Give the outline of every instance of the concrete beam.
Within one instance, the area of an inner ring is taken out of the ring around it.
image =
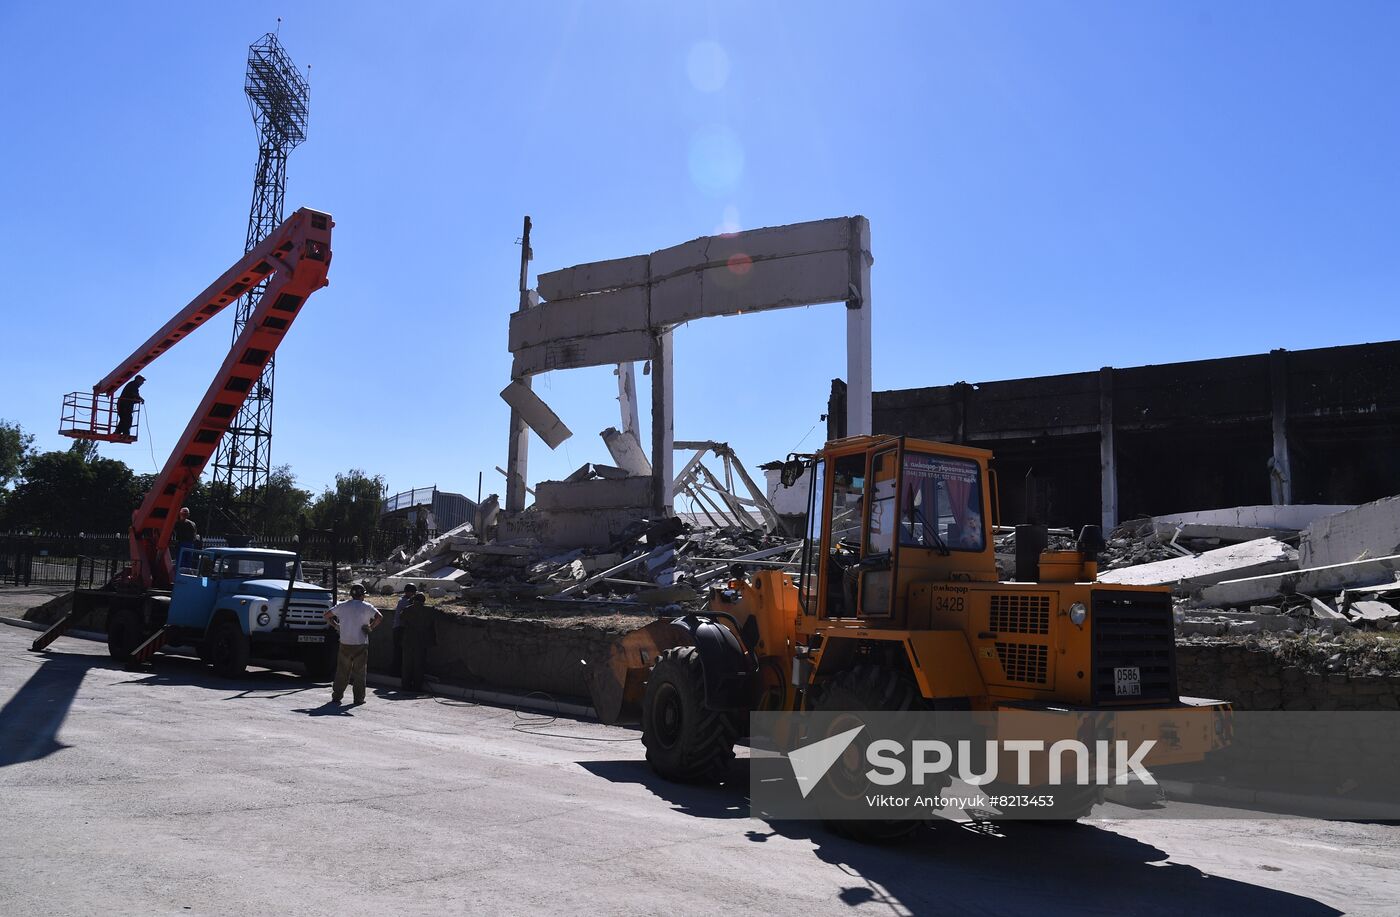
[[[1297,552],[1271,536],[1206,552],[1194,557],[1181,557],[1107,571],[1098,577],[1099,582],[1129,585],[1170,585],[1187,590],[1228,580],[1291,570],[1297,567]]]
[[[1400,571],[1400,554],[1345,564],[1331,565],[1262,576],[1226,581],[1197,590],[1193,595],[1191,604],[1196,607],[1225,607],[1259,602],[1283,595],[1314,595],[1339,592],[1351,587],[1372,585],[1394,581]]]
[[[654,252],[651,256],[651,273],[654,281],[706,268],[725,266],[744,260],[755,262],[772,259],[824,252],[845,252],[850,246],[853,219],[864,221],[864,217],[849,218],[841,217],[775,227],[766,227],[729,234],[704,237]]]
[[[572,436],[571,431],[538,395],[533,392],[531,388],[518,381],[513,381],[503,389],[500,395],[512,408],[514,413],[532,429],[553,449]]]
[[[1329,505],[1295,504],[1285,506],[1257,505],[1165,515],[1153,517],[1152,523],[1220,525],[1251,527],[1280,530],[1300,531],[1317,519],[1354,508],[1352,505]]]
[[[568,338],[601,336],[631,331],[644,331],[653,324],[649,319],[648,287],[640,286],[588,295],[577,298],[545,302],[534,308],[512,315],[509,327],[509,350],[515,352],[530,347]]]
[[[530,375],[549,371],[647,360],[651,358],[652,335],[644,330],[602,336],[564,339],[525,348],[515,353],[512,372],[517,376]]]
[[[846,252],[827,252],[724,265],[684,273],[656,282],[652,288],[651,305],[651,324],[656,327],[671,326],[702,318],[844,301],[849,297],[850,275]]]
[[[650,255],[638,255],[629,257],[589,263],[541,274],[537,277],[537,290],[546,301],[568,299],[586,294],[648,284],[650,277]]]

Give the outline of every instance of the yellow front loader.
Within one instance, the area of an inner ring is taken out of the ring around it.
[[[808,520],[800,566],[796,573],[768,570],[738,576],[712,593],[707,611],[658,621],[621,639],[589,675],[596,710],[605,722],[640,722],[649,763],[662,777],[687,782],[713,782],[724,778],[751,711],[801,710],[1136,711],[1171,739],[1154,749],[1149,765],[1194,762],[1228,741],[1228,703],[1178,697],[1173,616],[1169,589],[1095,583],[1102,539],[1098,526],[1085,526],[1074,551],[1046,551],[1044,528],[1018,527],[1016,578],[1005,582],[998,577],[992,534],[997,505],[989,451],[891,436],[861,436],[831,442],[815,455],[790,458],[784,469],[785,483],[806,477],[810,484]],[[1057,803],[1059,817],[1083,814],[1100,799],[1098,789],[1083,788]]]

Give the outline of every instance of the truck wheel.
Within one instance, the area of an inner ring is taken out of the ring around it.
[[[128,608],[117,608],[109,612],[107,622],[107,644],[110,657],[121,662],[127,661],[132,651],[140,645],[145,635],[141,617],[135,610]]]
[[[881,665],[861,665],[835,675],[820,687],[812,704],[813,709],[823,712],[843,711],[916,711],[926,709],[923,699],[912,683],[901,673]],[[885,819],[851,820],[825,820],[826,826],[835,833],[856,840],[872,843],[891,843],[908,839],[923,823],[921,819]],[[864,746],[868,741],[862,733],[828,772],[828,778],[842,796],[858,798],[872,791],[864,774]],[[837,717],[827,731],[828,735],[837,735],[863,723],[857,716],[847,720]],[[813,736],[810,741],[817,741],[827,736]],[[930,793],[938,788],[929,786]]]
[[[734,754],[737,726],[733,713],[706,709],[703,668],[698,650],[692,646],[669,648],[659,656],[647,683],[642,704],[642,739],[650,766],[659,775],[670,780],[687,783],[719,783],[727,776]]]
[[[335,645],[320,645],[312,648],[304,649],[302,653],[302,661],[306,671],[306,678],[316,682],[330,681],[334,676],[337,664],[337,654]]]
[[[245,673],[249,655],[249,642],[237,623],[227,618],[215,623],[209,639],[209,652],[210,660],[216,673],[225,677],[239,677]]]

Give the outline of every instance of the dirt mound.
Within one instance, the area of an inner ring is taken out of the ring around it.
[[[25,611],[23,615],[23,620],[45,624],[53,624],[71,610],[73,602],[73,593],[69,592],[54,598],[49,601]]]

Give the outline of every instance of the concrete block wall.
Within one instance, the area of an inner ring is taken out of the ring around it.
[[[1353,676],[1343,673],[1310,672],[1300,667],[1285,664],[1276,655],[1237,644],[1179,644],[1177,648],[1178,679],[1180,694],[1232,701],[1237,710],[1400,710],[1400,676]]]

